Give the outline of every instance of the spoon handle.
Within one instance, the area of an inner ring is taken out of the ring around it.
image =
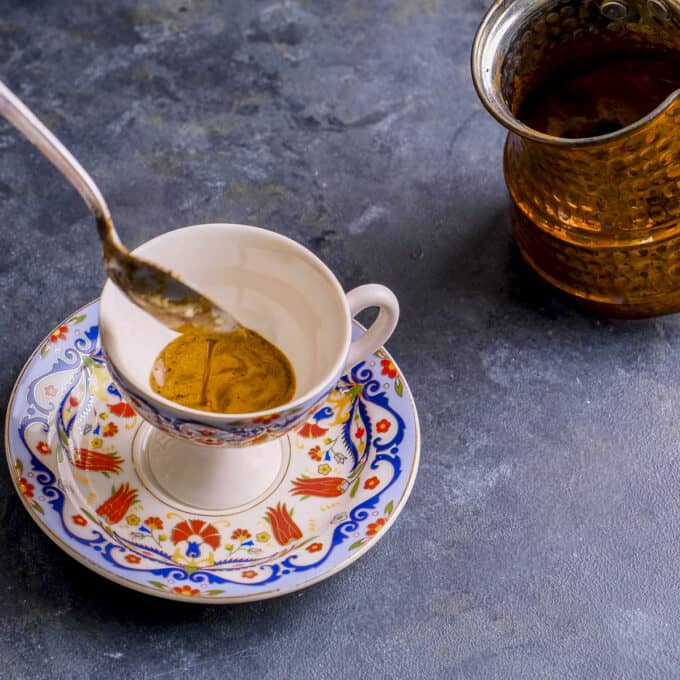
[[[170,328],[179,329],[187,322],[213,329],[232,330],[240,326],[235,318],[221,307],[184,282],[180,278],[157,265],[134,256],[123,246],[116,232],[106,203],[100,191],[93,180],[76,159],[30,110],[0,80],[0,115],[5,118],[49,159],[79,193],[95,217],[103,251],[104,267],[110,279],[136,304]]]
[[[109,210],[101,193],[94,181],[81,165],[68,150],[5,84],[0,80],[0,114],[5,118],[46,156],[66,178],[79,193],[95,217],[110,218]]]

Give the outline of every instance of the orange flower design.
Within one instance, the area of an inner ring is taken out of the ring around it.
[[[60,340],[65,340],[67,336],[68,330],[68,326],[62,325],[53,331],[54,332],[50,335],[49,339],[52,344],[56,343]]]
[[[323,548],[323,544],[318,542],[314,542],[316,543],[312,543],[306,547],[306,550],[311,553],[320,552]]]
[[[279,544],[283,546],[287,545],[290,541],[302,539],[302,533],[297,524],[293,521],[292,517],[285,504],[278,503],[276,508],[271,507],[267,508],[266,517],[269,521],[271,526],[273,535]]]
[[[163,521],[158,517],[152,516],[147,518],[143,521],[145,525],[152,530],[163,530]]]
[[[247,529],[237,528],[231,535],[231,539],[234,540],[244,542],[251,538],[251,534]]]
[[[379,478],[374,476],[366,480],[364,484],[364,488],[367,489],[373,489],[377,487],[380,483],[380,482]]]
[[[46,441],[42,441],[37,444],[36,449],[40,454],[46,455],[50,454],[52,450],[48,443]]]
[[[198,442],[207,445],[215,446],[219,446],[223,444],[221,440],[214,438],[203,437],[196,440]]]
[[[174,593],[182,596],[192,597],[200,594],[200,589],[195,589],[188,585],[184,585],[182,586],[176,586],[172,589]]]
[[[392,379],[396,378],[397,374],[397,369],[393,362],[389,359],[383,359],[381,362],[382,369],[381,372],[382,375],[386,375]]]
[[[250,579],[257,577],[258,573],[257,571],[250,569],[252,570],[247,570],[242,572],[242,577]]]
[[[110,437],[115,435],[118,431],[118,427],[115,422],[110,422],[104,427],[103,432],[103,437]]]
[[[133,554],[129,554],[125,556],[125,560],[129,563],[133,564],[137,564],[141,562],[141,558],[138,556]]]
[[[254,419],[254,422],[264,424],[268,424],[274,420],[280,417],[280,414],[276,413],[268,416],[264,416],[260,417]]]
[[[308,451],[308,455],[312,460],[317,461],[321,461],[323,457],[322,451],[320,446],[316,445]]]
[[[390,429],[391,425],[389,421],[385,419],[382,419],[376,423],[376,428],[377,432],[381,433],[385,433],[386,432]]]
[[[33,498],[34,490],[34,485],[30,484],[26,478],[21,477],[18,484],[19,490],[26,498]]]
[[[77,525],[81,526],[85,526],[87,525],[87,521],[82,515],[78,514],[73,516],[72,515],[73,522]]]
[[[369,536],[374,536],[380,531],[384,528],[386,521],[384,518],[380,518],[374,523],[368,524],[366,535]]]

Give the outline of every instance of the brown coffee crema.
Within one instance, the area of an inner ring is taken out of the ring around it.
[[[295,372],[290,362],[281,350],[253,330],[243,329],[227,333],[214,332],[192,326],[180,328],[181,334],[162,350],[155,362],[150,377],[151,388],[159,395],[186,407],[217,413],[235,414],[265,411],[282,405],[292,400],[296,387]]]

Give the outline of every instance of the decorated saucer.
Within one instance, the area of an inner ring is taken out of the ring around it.
[[[284,437],[285,465],[266,496],[230,512],[195,512],[159,493],[149,484],[136,453],[146,426],[130,404],[125,402],[112,379],[100,346],[97,322],[98,304],[95,300],[58,326],[33,354],[22,371],[9,402],[6,424],[6,450],[13,481],[31,517],[51,539],[78,561],[108,579],[141,592],[170,599],[217,604],[266,599],[304,588],[339,572],[371,548],[395,520],[410,494],[419,462],[419,425],[412,395],[393,358],[382,348],[344,375],[328,398],[299,428]],[[354,338],[365,332],[357,323],[353,329]]]

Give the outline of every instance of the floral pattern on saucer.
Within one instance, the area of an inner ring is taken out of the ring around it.
[[[159,500],[141,484],[132,459],[132,441],[142,421],[111,379],[99,342],[95,302],[54,330],[25,367],[7,412],[7,451],[16,486],[35,521],[70,554],[103,575],[127,586],[165,597],[196,601],[227,602],[270,597],[297,589],[335,573],[363,553],[396,516],[410,492],[418,462],[418,422],[408,389],[392,358],[382,349],[342,377],[329,397],[288,438],[291,452],[290,463],[282,483],[269,497],[249,509],[226,515],[190,515]],[[355,326],[354,335],[364,332]]]

